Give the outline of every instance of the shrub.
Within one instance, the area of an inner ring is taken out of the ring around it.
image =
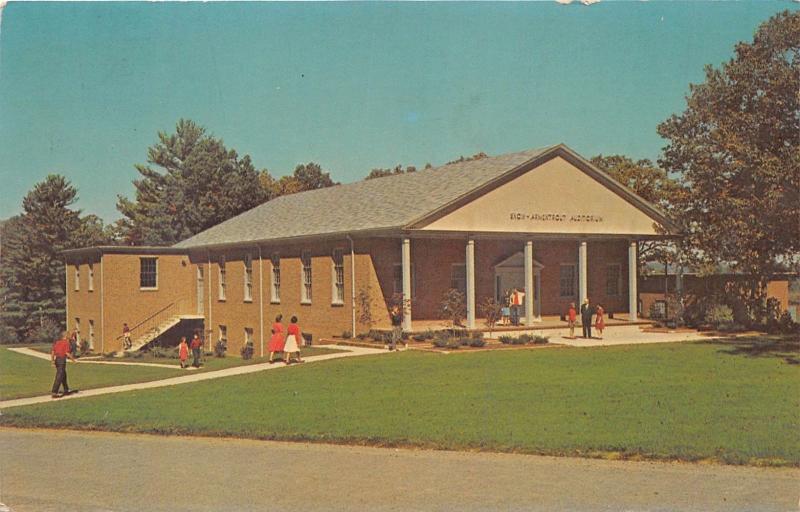
[[[427,339],[424,334],[416,334],[412,336],[412,338],[413,340],[419,342],[423,342]]]
[[[503,335],[498,338],[501,343],[504,344],[511,344],[514,339],[515,338],[509,335]]]
[[[457,338],[453,338],[449,339],[446,345],[448,349],[459,349],[462,344],[461,340]]]
[[[450,321],[451,325],[454,330],[466,316],[466,303],[464,293],[456,289],[451,288],[445,291],[441,297],[439,306],[441,317]]]
[[[734,322],[727,323],[723,323],[718,325],[718,330],[722,332],[737,332],[744,331],[745,327],[741,324]]]
[[[352,338],[352,333],[348,330],[346,330],[342,332],[341,337],[344,339],[348,339]]]
[[[435,338],[433,341],[433,345],[438,348],[445,348],[448,346],[449,340],[448,338]]]
[[[254,353],[254,348],[253,343],[249,340],[240,350],[241,357],[245,360],[248,360],[252,358]]]
[[[159,346],[154,346],[150,351],[152,357],[157,358],[165,358],[167,357],[167,353],[165,349],[164,349]],[[126,351],[126,356],[130,353]]]
[[[794,322],[789,312],[785,310],[781,315],[778,322],[779,331],[784,334],[791,334],[796,332],[800,332],[800,323]]]
[[[734,320],[733,311],[729,306],[721,304],[714,304],[707,310],[705,318],[706,322],[721,330],[723,325],[732,324]]]
[[[220,358],[224,358],[226,354],[227,348],[227,339],[219,339],[216,343],[214,349],[214,356]]]
[[[49,318],[43,318],[39,325],[34,328],[30,333],[28,337],[31,342],[38,343],[52,343],[60,337],[62,333],[62,331],[58,323]]]
[[[0,325],[0,344],[11,344],[18,343],[19,339],[18,335],[15,329],[10,326],[6,325]]]
[[[88,340],[83,338],[80,342],[79,347],[79,351],[81,356],[85,355],[91,352],[91,346]]]
[[[483,339],[479,338],[473,338],[468,340],[468,345],[471,347],[481,347],[485,346],[486,342]]]
[[[532,340],[533,344],[545,344],[549,343],[549,337],[544,336],[540,335],[534,335]]]

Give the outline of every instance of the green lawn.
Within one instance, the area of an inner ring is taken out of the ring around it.
[[[298,440],[552,454],[655,459],[710,460],[738,464],[800,465],[800,373],[798,341],[782,340],[770,344],[762,340],[740,340],[734,343],[690,343],[574,349],[495,351],[446,355],[414,352],[361,357],[167,388],[4,410],[0,424]]]
[[[5,400],[16,398],[49,394],[55,377],[54,367],[49,361],[13,352],[4,347],[0,347],[0,399]],[[171,377],[182,374],[182,370],[178,369],[174,370],[166,368],[122,366],[76,364],[68,363],[67,370],[69,383],[72,388],[87,389],[114,385],[148,381]]]

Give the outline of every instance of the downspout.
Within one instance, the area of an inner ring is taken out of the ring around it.
[[[260,336],[260,356],[263,357],[264,355],[264,333],[263,310],[263,266],[261,246],[258,247],[259,261],[259,314],[260,330],[259,328]]]
[[[347,234],[347,239],[349,240],[351,249],[351,310],[352,314],[351,335],[353,339],[356,335],[356,296],[355,273],[354,240]]]
[[[105,353],[104,346],[105,331],[104,324],[104,278],[103,280],[104,272],[104,267],[103,256],[101,253],[100,260],[100,297],[101,333],[100,337],[101,345],[101,353]]]
[[[207,331],[208,345],[208,350],[211,350],[211,338],[213,330],[212,329],[212,290],[211,281],[212,277],[210,251],[207,251],[207,256],[208,264],[207,268],[208,280],[208,318],[209,322],[206,331]]]

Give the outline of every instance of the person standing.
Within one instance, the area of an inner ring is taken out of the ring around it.
[[[292,355],[296,355],[296,360],[299,364],[303,362],[300,356],[300,346],[302,343],[302,337],[300,329],[297,323],[298,320],[296,316],[291,316],[290,325],[288,326],[284,349],[285,353],[285,362],[287,365],[291,363]]]
[[[605,327],[604,318],[604,310],[602,306],[598,304],[596,308],[596,316],[595,327],[599,334],[599,338],[602,339],[604,327]]]
[[[68,385],[66,368],[67,358],[75,362],[75,359],[70,352],[70,345],[67,339],[68,332],[64,331],[61,338],[55,341],[51,349],[51,361],[54,365],[56,369],[55,380],[51,392],[51,397],[56,398],[78,392],[78,390],[70,390]],[[60,387],[63,387],[63,394],[59,394]]]
[[[128,323],[123,323],[123,327],[122,331],[123,335],[123,347],[126,351],[132,347],[130,329],[127,324]]]
[[[191,341],[190,346],[192,351],[193,359],[193,366],[199,369],[200,365],[201,352],[203,344],[202,341],[197,332],[195,332]]]
[[[400,305],[396,304],[391,307],[390,316],[392,328],[390,339],[389,351],[395,351],[397,344],[402,338],[402,327],[403,313]],[[407,349],[407,342],[405,346]]]
[[[592,316],[594,313],[593,307],[590,304],[589,298],[585,298],[583,303],[580,308],[580,311],[582,323],[583,338],[588,339],[592,339],[591,326],[592,320]]]
[[[179,356],[181,368],[186,368],[188,356],[189,348],[187,341],[185,336],[181,338],[179,346]]]
[[[575,303],[570,303],[567,315],[568,322],[570,335],[570,339],[575,339],[574,331],[577,317],[577,313]]]
[[[270,364],[274,363],[274,359],[275,353],[284,351],[285,347],[285,342],[283,334],[282,315],[278,314],[276,317],[271,330],[272,336],[268,345],[269,355],[269,362]],[[286,360],[285,355],[283,360]]]
[[[70,351],[73,356],[73,357],[77,357],[78,353],[77,331],[73,331],[70,336],[69,339]]]

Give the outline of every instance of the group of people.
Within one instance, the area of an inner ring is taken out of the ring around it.
[[[269,364],[274,363],[276,354],[283,353],[283,362],[288,365],[292,363],[293,357],[296,363],[302,363],[303,361],[300,356],[300,347],[304,342],[298,322],[297,316],[292,316],[284,337],[284,327],[282,323],[283,316],[279,313],[276,317],[271,330],[272,335],[268,344],[269,356]]]
[[[201,365],[201,359],[203,343],[202,339],[200,337],[198,332],[194,332],[191,342],[187,343],[186,336],[182,337],[178,346],[181,368],[186,368],[188,365],[189,350],[191,349],[193,360],[192,366],[198,369]]]
[[[516,288],[506,291],[501,306],[501,325],[519,325],[521,313],[520,312],[525,300],[525,292]]]
[[[605,323],[604,319],[605,313],[604,308],[599,304],[596,306],[591,305],[589,299],[585,298],[580,308],[580,312],[583,338],[588,339],[592,339],[592,316],[595,316],[595,328],[599,333],[599,338],[602,339],[603,331],[605,327]],[[570,338],[575,339],[574,331],[578,313],[575,306],[575,303],[571,303],[567,313],[567,319],[570,331]]]

